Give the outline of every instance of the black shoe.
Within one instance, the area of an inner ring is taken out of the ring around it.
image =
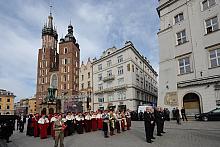
[[[157,134],[157,136],[163,136],[161,134]]]
[[[163,132],[160,133],[167,133],[163,131]]]
[[[152,140],[148,140],[145,142],[149,143],[152,143]]]
[[[105,136],[105,138],[109,138],[109,136]]]
[[[155,137],[151,137],[151,139],[157,139]]]

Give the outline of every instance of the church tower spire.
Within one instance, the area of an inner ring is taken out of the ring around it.
[[[52,4],[50,7],[50,15],[48,17],[48,28],[53,28],[53,23],[52,10]]]

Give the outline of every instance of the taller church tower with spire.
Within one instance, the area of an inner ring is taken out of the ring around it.
[[[73,27],[70,22],[70,24],[68,27],[68,32],[65,38],[61,38],[59,44],[59,54],[57,46],[58,42],[58,34],[56,29],[53,25],[53,17],[51,11],[48,17],[48,21],[44,24],[42,31],[42,45],[38,52],[37,78],[36,97],[37,100],[36,105],[37,112],[41,113],[42,109],[47,115],[50,111],[52,113],[57,110],[48,110],[51,108],[43,108],[43,104],[47,97],[50,89],[56,89],[55,95],[56,97],[65,95],[70,97],[78,94],[78,88],[79,80],[78,76],[79,74],[80,52],[79,45],[76,40],[73,34]]]

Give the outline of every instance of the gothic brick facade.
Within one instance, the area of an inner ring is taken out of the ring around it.
[[[60,96],[64,95],[69,96],[75,95],[78,93],[79,85],[78,87],[79,81],[78,77],[79,73],[80,53],[79,44],[75,42],[77,41],[73,35],[73,28],[71,24],[68,27],[68,32],[65,37],[60,39],[59,46],[59,54],[57,46],[58,42],[58,36],[56,28],[53,25],[53,18],[51,13],[48,17],[48,22],[44,26],[42,30],[42,46],[39,50],[38,55],[37,78],[36,96],[37,108],[37,112],[40,112],[41,108],[41,104],[44,100],[48,94],[48,88],[53,88],[57,89],[56,96]]]

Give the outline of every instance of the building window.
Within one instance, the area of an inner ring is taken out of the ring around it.
[[[101,103],[105,102],[104,101],[104,98],[102,97],[103,98],[98,98],[98,102]]]
[[[98,84],[98,90],[102,90],[103,89],[103,85],[102,84]]]
[[[203,11],[208,9],[216,4],[215,0],[204,0],[202,3],[202,5]]]
[[[180,22],[184,20],[184,18],[183,13],[181,13],[177,14],[174,18],[175,22],[175,24]]]
[[[81,79],[83,82],[84,78],[84,75],[81,75]]]
[[[102,64],[100,64],[99,63],[98,68],[99,71],[102,70]]]
[[[68,64],[68,59],[66,58],[62,60],[62,64]]]
[[[67,80],[67,76],[65,75],[63,77],[65,83]]]
[[[107,76],[110,77],[112,76],[112,70],[108,70],[110,71],[107,71]]]
[[[64,54],[67,54],[68,52],[68,48],[64,48]]]
[[[10,108],[9,104],[8,106],[7,104],[7,110],[11,109]]]
[[[84,83],[81,84],[81,89],[84,89]]]
[[[0,101],[1,103],[2,99],[0,96]]]
[[[46,83],[45,82],[44,78],[42,78],[42,84]]]
[[[66,90],[67,89],[66,84],[63,84],[63,89]]]
[[[88,88],[92,87],[91,86],[90,81],[88,81]]]
[[[98,81],[101,81],[102,79],[102,74],[98,74]]]
[[[217,16],[214,17],[205,21],[206,33],[207,34],[208,34],[215,31],[219,29],[218,24],[218,20]]]
[[[130,71],[130,64],[131,63],[127,64],[127,70]]]
[[[119,66],[121,67],[118,67],[118,75],[122,75],[123,73],[123,66]]]
[[[179,59],[179,73],[182,74],[190,73],[191,72],[190,63],[190,58],[188,57],[184,57],[186,58]]]
[[[124,82],[124,78],[119,78],[118,81],[118,85],[122,85]]]
[[[90,78],[90,72],[88,72],[88,78]]]
[[[217,49],[209,51],[210,57],[210,62],[211,68],[214,67],[220,66],[220,48],[218,49]]]
[[[78,55],[77,50],[75,54],[77,58]]]
[[[44,46],[43,49],[43,53],[47,52],[46,51]]]
[[[0,106],[0,111],[1,109],[1,104]]]
[[[113,94],[109,94],[108,97],[108,101],[114,101],[114,97]]]
[[[118,100],[125,100],[126,99],[126,95],[125,91],[119,91],[117,92],[118,98]]]
[[[108,61],[107,62],[107,67],[110,67],[112,63],[111,64],[111,60],[110,60]]]
[[[68,72],[67,71],[67,66],[64,66],[64,73]]]
[[[121,55],[117,57],[118,59],[118,63],[122,62],[123,60],[123,56]]]
[[[186,31],[184,30],[182,31],[181,31],[177,33],[176,32],[177,40],[177,45],[178,45],[182,44],[186,42]]]
[[[42,60],[45,60],[46,57],[44,53],[42,56]]]

